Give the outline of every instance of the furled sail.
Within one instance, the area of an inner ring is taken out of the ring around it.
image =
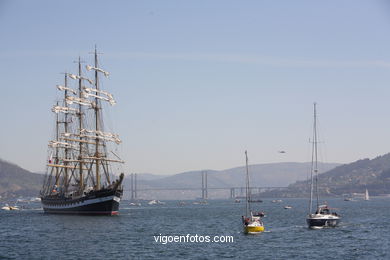
[[[77,80],[75,79],[80,79],[88,81],[90,84],[93,84],[93,80],[89,79],[88,78],[73,74],[68,73],[70,74],[67,75],[71,78]]]
[[[84,87],[85,92],[82,94],[86,97],[94,97],[103,100],[108,101],[111,105],[115,105],[116,103],[116,102],[113,97],[112,94],[108,93],[108,92],[92,88],[88,88]],[[98,94],[101,94],[105,95],[106,97],[101,96],[97,95]],[[90,92],[95,92],[96,94]]]
[[[109,72],[103,70],[103,69],[95,67],[88,65],[86,65],[86,68],[88,71],[93,70],[103,73],[105,77],[108,77],[109,76]]]
[[[70,104],[76,103],[81,105],[94,107],[94,102],[93,102],[89,100],[84,98],[72,97],[67,97],[66,100],[67,103]]]
[[[49,144],[50,147],[57,148],[66,148],[77,149],[79,148],[75,145],[69,143],[57,141],[50,141]]]
[[[57,85],[57,89],[64,91],[66,90],[71,92],[75,95],[78,93],[73,89],[60,85]]]
[[[119,135],[107,132],[98,131],[94,130],[83,129],[79,132],[83,135],[80,136],[83,137],[94,139],[98,138],[99,139],[110,141],[112,141],[118,144],[122,142],[121,141],[119,137]],[[87,135],[89,134],[94,134],[92,135]],[[88,134],[85,134],[86,133]]]
[[[79,110],[75,108],[68,107],[58,106],[53,106],[52,111],[55,113],[63,112],[64,113],[79,113]]]

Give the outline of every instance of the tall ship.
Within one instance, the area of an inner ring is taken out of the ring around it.
[[[98,61],[98,53],[95,46],[93,65],[86,65],[84,70],[80,57],[78,61],[78,74],[64,73],[64,85],[57,85],[59,96],[52,109],[55,119],[55,128],[53,139],[48,142],[48,158],[47,169],[40,195],[42,206],[45,213],[64,214],[109,215],[117,215],[119,210],[119,204],[123,194],[123,188],[122,184],[124,177],[122,166],[124,162],[118,155],[117,149],[121,141],[118,135],[108,131],[103,116],[108,112],[107,108],[116,104],[112,94],[103,89],[103,81],[100,76],[108,77],[109,73],[101,68]]]
[[[326,204],[320,204],[319,201],[318,178],[318,147],[317,124],[317,116],[316,103],[314,103],[314,114],[313,133],[312,152],[311,175],[310,195],[309,208],[309,213],[306,219],[309,228],[314,229],[320,229],[328,227],[336,227],[339,223],[342,217],[335,212]],[[316,209],[313,213],[313,207],[314,193],[316,196]]]

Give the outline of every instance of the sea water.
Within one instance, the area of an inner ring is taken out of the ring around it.
[[[347,202],[342,199],[327,199],[328,204],[336,209],[342,217],[340,225],[336,228],[317,230],[308,229],[305,222],[308,206],[308,199],[285,199],[280,203],[272,203],[272,199],[265,199],[263,203],[254,203],[253,208],[266,212],[264,219],[266,232],[256,235],[246,235],[242,233],[241,217],[245,209],[245,205],[231,200],[210,200],[208,205],[194,205],[190,201],[181,206],[178,201],[167,201],[165,205],[148,205],[144,203],[138,207],[130,206],[128,201],[121,201],[120,216],[73,216],[44,214],[39,204],[29,204],[19,211],[0,211],[0,259],[220,259],[224,258],[243,259],[390,259],[390,198],[373,198],[369,201],[360,200]],[[214,236],[229,241],[219,242],[213,241]],[[287,205],[292,206],[291,210],[283,208]],[[211,241],[204,241],[208,236]]]

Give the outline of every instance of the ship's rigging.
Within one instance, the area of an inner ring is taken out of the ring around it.
[[[117,170],[121,170],[120,164],[124,163],[114,151],[116,146],[121,143],[119,136],[106,130],[103,119],[102,110],[107,106],[114,106],[116,102],[112,94],[103,89],[99,76],[103,74],[106,78],[110,74],[98,65],[98,54],[95,48],[94,57],[94,64],[85,66],[85,71],[83,71],[81,59],[78,60],[78,74],[64,73],[64,84],[56,86],[61,95],[60,100],[53,106],[52,110],[55,116],[55,132],[54,139],[49,141],[49,158],[46,178],[41,192],[42,196],[57,196],[77,198],[81,197],[90,191],[98,191],[114,185],[113,178],[122,171],[114,171],[117,165]]]

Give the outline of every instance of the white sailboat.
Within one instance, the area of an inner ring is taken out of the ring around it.
[[[318,156],[317,149],[318,151],[317,128],[317,124],[316,103],[314,103],[314,120],[313,131],[312,154],[311,177],[309,212],[308,216],[306,219],[309,228],[314,229],[320,229],[326,227],[333,227],[337,226],[340,221],[341,217],[336,213],[331,211],[327,204],[321,205],[319,203],[318,180]],[[315,186],[316,200],[316,211],[312,214],[313,194],[314,192],[313,187]],[[315,185],[314,185],[313,181],[315,177]]]
[[[366,189],[365,194],[364,200],[368,201],[369,200],[370,200],[369,196],[368,189]]]
[[[248,160],[247,151],[245,151],[246,161],[246,209],[245,216],[242,216],[243,227],[244,229],[244,233],[249,234],[255,234],[263,232],[265,230],[261,217],[265,214],[260,212],[258,213],[252,212],[251,208],[250,197],[249,175],[248,166]]]

